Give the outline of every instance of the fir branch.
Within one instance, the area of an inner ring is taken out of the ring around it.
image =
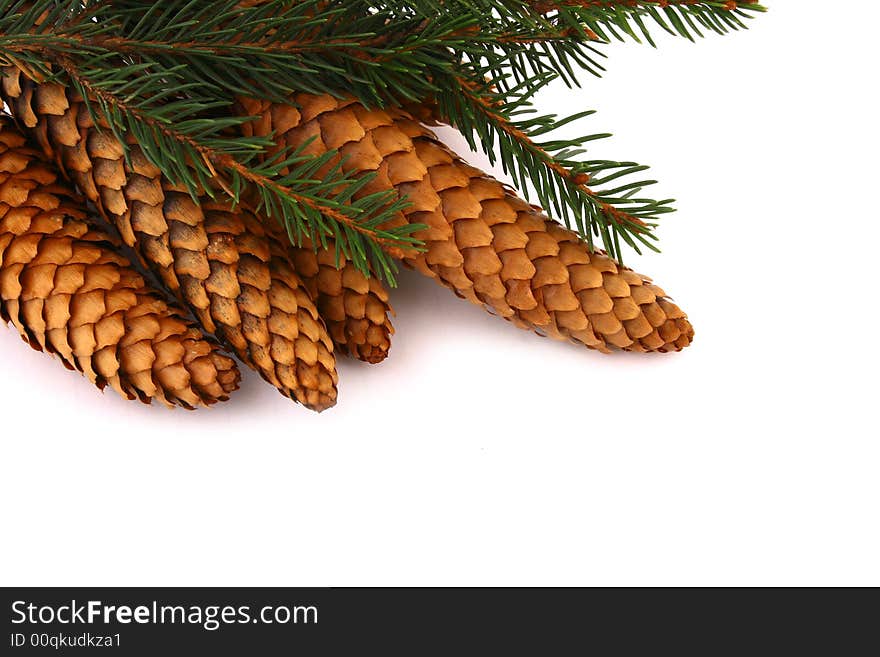
[[[593,134],[574,139],[553,139],[552,130],[590,112],[563,119],[534,115],[531,99],[557,78],[574,87],[582,71],[601,75],[602,43],[628,37],[653,43],[649,26],[688,38],[739,29],[764,6],[750,2],[678,0],[262,0],[253,1],[141,0],[0,0],[0,62],[15,64],[36,80],[61,76],[81,93],[96,122],[115,132],[123,144],[137,139],[147,156],[169,177],[195,194],[218,187],[237,201],[244,195],[254,196],[267,212],[281,219],[293,239],[335,237],[345,253],[364,269],[370,261],[383,272],[392,266],[387,254],[419,246],[410,229],[383,230],[382,225],[403,202],[390,195],[354,198],[365,190],[366,180],[345,175],[334,153],[327,160],[287,151],[265,163],[257,163],[270,141],[229,136],[246,120],[229,117],[232,98],[241,94],[279,101],[296,92],[352,97],[367,105],[384,106],[437,100],[438,114],[517,178],[526,195],[533,185],[541,203],[592,242],[597,235],[611,253],[620,259],[620,242],[649,245],[657,217],[672,210],[668,201],[636,198],[640,189],[654,181],[625,181],[646,168],[634,163],[578,159],[587,143],[607,135]]]
[[[529,5],[538,13],[544,15],[553,14],[556,24],[579,25],[591,31],[604,41],[622,40],[627,36],[637,41],[643,38],[651,45],[656,45],[646,22],[653,22],[669,34],[686,38],[693,41],[695,37],[703,37],[703,30],[720,34],[747,28],[745,21],[756,13],[767,11],[763,5],[753,2],[690,0],[529,0]]]
[[[416,100],[434,91],[424,74],[424,51],[464,46],[475,20],[468,14],[443,13],[427,21],[419,15],[402,15],[355,0],[332,2],[325,0],[305,0],[296,3],[274,0],[244,6],[236,0],[223,0],[212,3],[145,2],[136,0],[119,0],[114,16],[125,39],[118,36],[96,40],[96,45],[121,53],[134,53],[169,66],[185,60],[202,79],[235,93],[281,100],[294,92],[353,96],[370,105],[387,103],[387,88],[394,87],[397,97]]]

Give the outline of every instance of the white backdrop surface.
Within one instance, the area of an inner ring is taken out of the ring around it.
[[[668,356],[602,355],[521,332],[407,271],[394,295],[397,333],[389,361],[377,366],[342,362],[339,406],[318,416],[288,402],[250,373],[230,403],[195,413],[149,408],[101,394],[51,359],[26,348],[11,328],[0,328],[0,584],[11,585],[425,585],[880,584],[878,377],[877,191],[878,117],[875,28],[880,8],[864,2],[855,21],[815,0],[776,0],[750,31],[697,43],[660,38],[661,48],[613,44],[604,80],[584,79],[583,90],[554,89],[540,101],[544,111],[601,110],[573,130],[616,133],[594,149],[597,155],[650,163],[661,195],[678,197],[678,212],[662,220],[662,255],[630,256],[628,264],[651,276],[686,309],[697,329],[694,346]]]

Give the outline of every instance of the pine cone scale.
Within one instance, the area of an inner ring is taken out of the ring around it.
[[[309,150],[317,154],[337,148],[343,167],[349,171],[376,174],[364,193],[394,189],[411,202],[393,224],[422,223],[428,227],[414,235],[426,243],[425,253],[407,255],[406,263],[442,283],[461,296],[518,325],[557,339],[572,340],[598,350],[677,351],[690,343],[693,331],[683,312],[644,277],[615,262],[601,252],[592,252],[575,233],[546,218],[539,210],[520,199],[500,183],[460,160],[430,132],[401,110],[369,110],[354,101],[298,93],[293,99],[298,112],[283,112],[286,131],[264,119],[248,125],[255,135],[275,137],[279,144],[295,149],[310,139]],[[273,118],[282,113],[271,102],[240,99],[242,113]]]

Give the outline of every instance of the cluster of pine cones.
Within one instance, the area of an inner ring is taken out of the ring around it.
[[[337,394],[336,352],[376,364],[387,356],[393,332],[388,294],[377,278],[364,276],[349,262],[336,260],[335,250],[291,245],[286,233],[270,219],[203,194],[197,203],[187,191],[168,182],[133,140],[126,150],[111,131],[93,123],[81,96],[57,82],[39,82],[12,65],[2,70],[2,97],[12,115],[0,117],[0,313],[33,348],[51,352],[103,389],[107,384],[127,398],[192,408],[228,399],[241,379],[232,354],[289,397],[318,412],[335,404]],[[403,262],[493,313],[540,334],[575,342],[604,352],[615,349],[645,352],[678,351],[689,344],[694,333],[683,312],[650,280],[618,264],[516,196],[510,189],[459,159],[406,109],[375,110],[330,96],[298,94],[285,104],[240,98],[237,111],[260,118],[245,125],[250,134],[274,137],[278,148],[301,147],[315,155],[336,149],[346,171],[377,173],[362,193],[394,190],[410,202],[394,221],[426,225],[416,236],[426,248],[402,254]],[[149,283],[124,254],[130,252],[159,283]]]

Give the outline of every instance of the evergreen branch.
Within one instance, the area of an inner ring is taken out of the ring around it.
[[[604,41],[623,40],[627,35],[637,41],[641,40],[639,35],[652,45],[656,45],[647,26],[646,18],[671,35],[683,37],[693,41],[695,37],[703,37],[703,30],[721,34],[747,28],[745,21],[755,13],[767,11],[765,7],[759,3],[752,2],[692,0],[529,0],[530,6],[541,15],[554,14],[554,22],[561,24],[580,25],[594,33]]]
[[[294,92],[327,93],[340,97],[352,95],[368,105],[388,103],[386,89],[392,86],[399,97],[414,100],[434,91],[423,74],[424,51],[462,46],[471,35],[469,28],[474,22],[472,16],[445,12],[429,21],[417,15],[396,15],[381,7],[372,8],[358,0],[339,2],[308,0],[295,3],[276,0],[244,5],[236,0],[223,0],[212,3],[145,2],[137,0],[121,0],[115,3],[120,35],[95,40],[96,45],[121,53],[133,53],[171,66],[185,60],[207,83],[218,84],[233,93],[282,100]]]
[[[245,181],[258,188],[263,199],[277,198],[283,205],[292,202],[291,210],[296,213],[298,205],[303,205],[325,218],[342,225],[346,231],[358,233],[380,245],[383,251],[394,257],[401,258],[405,252],[400,243],[409,241],[377,227],[405,207],[391,194],[385,193],[374,199],[369,199],[372,209],[382,211],[379,216],[358,217],[367,210],[363,197],[356,213],[352,211],[352,206],[342,202],[325,200],[343,194],[346,202],[363,189],[375,174],[354,179],[344,176],[339,165],[324,173],[325,178],[305,178],[299,169],[280,178],[277,173],[278,159],[269,160],[270,167],[250,168],[227,154],[200,147],[200,152],[212,162],[232,173],[237,180]],[[321,159],[302,155],[302,151],[298,150],[281,162],[281,168],[288,169],[299,163],[308,162],[317,172],[325,162]],[[310,193],[299,193],[294,191],[304,184],[311,186]],[[241,185],[236,185],[237,189],[229,193],[236,200],[241,196]],[[309,238],[323,241],[323,236],[310,231]],[[350,183],[344,192],[334,191],[346,183]],[[314,192],[327,189],[329,193],[323,197]],[[339,154],[335,151],[329,151],[328,161]],[[287,217],[289,211],[280,213]]]
[[[653,43],[648,26],[689,38],[739,29],[764,6],[751,2],[692,0],[267,0],[203,0],[0,0],[0,62],[16,65],[36,80],[50,80],[61,74],[82,96],[96,123],[114,132],[123,144],[138,141],[146,155],[167,177],[196,195],[220,188],[236,202],[244,195],[281,221],[296,242],[308,237],[318,244],[334,236],[341,250],[364,269],[369,262],[384,272],[393,266],[387,254],[418,246],[410,228],[382,228],[402,202],[391,195],[354,198],[366,189],[367,179],[346,175],[335,152],[326,159],[288,151],[259,164],[271,140],[236,137],[244,120],[229,117],[231,98],[244,95],[279,101],[296,92],[352,97],[371,107],[436,102],[439,116],[461,130],[473,149],[478,142],[493,163],[498,159],[527,195],[532,185],[541,203],[591,242],[598,235],[607,250],[620,259],[620,242],[649,245],[656,218],[671,210],[670,201],[636,198],[640,189],[654,181],[627,182],[623,179],[646,169],[636,163],[577,159],[588,142],[607,136],[596,134],[574,139],[551,139],[552,130],[591,112],[564,119],[535,115],[530,100],[555,79],[577,86],[580,71],[601,75],[601,43],[628,37]]]

